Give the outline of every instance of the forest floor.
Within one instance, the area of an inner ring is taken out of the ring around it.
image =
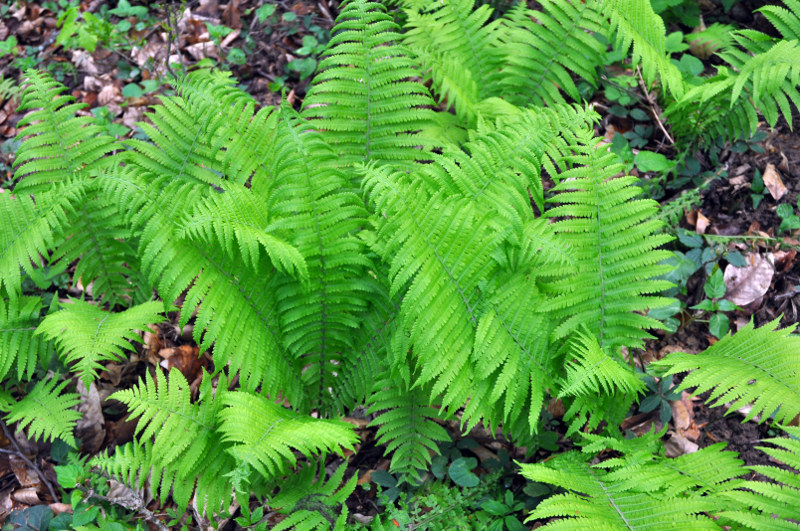
[[[338,10],[336,0],[271,1],[274,10],[256,11],[263,3],[256,0],[187,1],[184,11],[154,8],[126,16],[107,15],[106,1],[80,1],[81,11],[95,12],[114,21],[129,20],[132,26],[125,32],[119,28],[90,52],[79,34],[66,43],[56,43],[59,16],[64,13],[66,2],[18,3],[0,14],[0,45],[14,37],[16,46],[0,52],[0,188],[12,188],[17,124],[22,117],[14,91],[24,68],[46,69],[69,88],[72,95],[116,135],[129,138],[137,132],[136,122],[146,120],[147,107],[158,100],[167,57],[174,56],[188,66],[209,58],[223,64],[262,105],[277,105],[283,96],[296,108],[300,108],[321,47],[326,42]],[[757,325],[779,318],[784,326],[800,321],[800,242],[797,228],[782,229],[778,205],[796,205],[800,194],[800,137],[781,121],[775,130],[766,132],[758,141],[725,148],[713,162],[698,155],[704,174],[660,195],[659,200],[667,206],[701,186],[699,201],[668,219],[670,231],[679,235],[674,248],[687,255],[694,250],[708,267],[723,269],[728,293],[736,292],[741,309],[728,313],[732,331],[754,319]],[[118,389],[128,387],[154,365],[180,368],[190,383],[209,362],[207,353],[201,356],[190,335],[176,327],[177,320],[145,334],[143,347],[126,363],[109,363],[94,389],[84,390],[85,419],[78,434],[85,454],[111,449],[130,440],[134,426],[117,411],[101,407],[101,400]],[[668,455],[677,455],[723,441],[749,464],[765,463],[766,455],[754,449],[761,439],[775,434],[767,423],[742,422],[743,414],[705,406],[704,399],[684,397],[670,402],[669,430],[664,442]],[[644,351],[633,356],[642,365],[675,350],[696,353],[716,341],[702,313],[689,309],[703,300],[707,269],[702,267],[683,280],[679,297],[686,305],[676,314],[677,332],[657,334]],[[0,517],[25,506],[54,502],[29,465],[0,452]],[[348,475],[358,474],[360,483],[370,483],[373,470],[388,470],[389,460],[375,442],[369,419],[354,417],[347,420],[356,425],[362,440],[348,459]],[[541,459],[571,444],[560,437],[556,447],[530,454],[479,427],[465,436],[456,423],[449,426],[454,440],[470,437],[478,444],[466,450],[482,460],[504,448],[512,458],[530,461]],[[603,116],[597,133],[610,138],[634,127],[630,120],[607,113],[610,104],[599,91],[592,102]],[[23,449],[55,486],[56,480],[48,445],[25,441]],[[351,512],[367,519],[377,511],[376,490],[357,489],[348,502]],[[633,414],[622,426],[639,434],[662,426],[658,408],[650,412]],[[56,286],[59,298],[82,293],[68,272]],[[555,427],[564,407],[552,402],[549,408]],[[651,142],[644,148],[670,155],[670,147]],[[759,19],[737,21],[758,28]],[[10,448],[8,439],[0,435],[0,447]],[[656,179],[656,174],[640,173],[644,180]],[[739,271],[728,273],[735,261]]]

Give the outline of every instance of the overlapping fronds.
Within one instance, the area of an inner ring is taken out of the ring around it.
[[[72,204],[80,200],[80,186],[57,196],[49,194],[34,201],[29,195],[13,195],[9,193],[0,194],[0,236],[0,291],[4,287],[9,297],[18,297],[21,291],[21,270],[30,273],[37,266],[41,265],[41,256],[46,256],[49,250],[53,248],[65,217]]]
[[[72,408],[79,403],[79,395],[75,393],[63,392],[66,386],[70,384],[69,380],[60,381],[57,374],[48,379],[37,382],[22,399],[10,406],[4,420],[9,423],[19,422],[17,429],[22,430],[28,427],[28,436],[32,439],[38,439],[41,435],[45,441],[52,441],[60,439],[73,448],[77,448],[73,432],[77,420],[81,418],[81,414]]]
[[[230,452],[241,466],[249,467],[268,479],[274,478],[285,472],[287,464],[293,466],[297,463],[296,451],[307,457],[328,451],[341,452],[342,448],[351,449],[357,438],[349,424],[336,420],[317,419],[296,413],[262,396],[243,391],[231,391],[222,398],[225,407],[218,415],[220,423],[219,429],[225,442],[230,445]],[[249,422],[241,422],[246,417]]]
[[[413,61],[399,43],[399,29],[382,5],[364,0],[354,0],[344,5],[337,20],[336,28],[303,106],[303,116],[310,120],[311,127],[320,131],[339,156],[341,164],[349,165],[374,161],[390,161],[403,166],[413,165],[413,161],[427,159],[427,151],[419,148],[429,142],[416,134],[431,121],[432,111],[422,107],[432,105],[433,101],[424,85],[410,79],[419,76]]]
[[[437,442],[448,441],[450,437],[446,430],[435,421],[446,417],[435,408],[429,405],[429,386],[412,388],[399,376],[388,371],[377,377],[374,392],[371,396],[369,413],[377,413],[371,424],[379,427],[376,435],[377,443],[386,445],[387,452],[394,452],[389,471],[400,474],[404,479],[413,483],[419,480],[419,474],[429,467],[432,454],[439,454]]]
[[[270,505],[279,509],[282,514],[289,516],[272,527],[272,531],[281,531],[291,529],[298,531],[326,531],[330,529],[343,529],[347,520],[348,510],[345,501],[355,489],[359,474],[354,474],[346,483],[342,484],[348,464],[344,463],[326,479],[326,470],[322,460],[317,463],[305,464],[280,483],[280,491],[270,498]],[[321,503],[326,513],[308,508],[306,502]],[[331,514],[328,508],[339,508],[338,514]]]
[[[456,113],[465,124],[474,125],[478,112],[477,103],[488,97],[498,95],[503,55],[498,44],[500,21],[487,22],[493,10],[486,4],[474,9],[474,0],[457,0],[443,3],[430,3],[420,10],[408,10],[403,41],[421,64],[425,79],[432,81],[433,90],[440,102],[446,102],[447,108],[454,106]]]
[[[762,414],[762,422],[772,415],[777,422],[788,422],[800,413],[800,337],[791,334],[795,325],[776,331],[779,321],[776,320],[757,329],[751,322],[734,335],[728,335],[701,353],[697,354],[674,353],[656,364],[669,369],[667,375],[692,370],[681,383],[680,389],[694,388],[693,393],[699,394],[712,389],[708,401],[715,406],[731,402],[730,412],[752,403],[752,408],[745,417],[745,421]]]
[[[546,525],[541,529],[574,530],[599,529],[646,529],[681,530],[720,529],[706,513],[717,508],[718,504],[712,498],[682,493],[668,494],[662,490],[657,491],[635,489],[627,482],[616,481],[610,473],[589,463],[591,457],[574,452],[567,452],[545,463],[522,464],[522,475],[533,481],[546,483],[565,489],[566,493],[553,496],[540,503],[530,514],[529,520],[564,517]]]
[[[50,314],[41,322],[36,332],[55,342],[58,351],[76,373],[81,377],[88,388],[90,383],[96,379],[99,371],[106,370],[101,362],[125,360],[124,350],[134,350],[130,341],[142,341],[137,330],[146,329],[147,325],[163,321],[164,317],[159,314],[163,309],[163,303],[153,301],[134,306],[122,312],[113,313],[105,311],[89,303],[79,300],[73,300],[69,303],[63,304],[61,310]]]
[[[767,5],[756,10],[763,14],[769,21],[781,34],[787,40],[800,40],[800,2],[797,0],[782,0],[786,7],[775,5]]]
[[[38,297],[21,297],[16,299],[6,300],[0,297],[0,379],[10,376],[14,376],[18,379],[30,379],[39,361],[45,361],[45,357],[51,348],[50,343],[42,337],[34,334],[40,320],[40,314],[42,307],[42,300]]]
[[[573,101],[580,101],[581,97],[573,80],[573,74],[594,85],[597,78],[597,68],[603,64],[604,45],[591,33],[605,34],[607,27],[600,1],[572,2],[564,0],[549,0],[541,3],[542,11],[528,9],[524,3],[517,4],[505,17],[502,48],[505,58],[502,81],[503,95],[516,104],[552,105],[565,102],[562,91]]]
[[[666,50],[666,35],[663,20],[654,12],[649,0],[602,0],[601,8],[609,19],[613,28],[616,32],[616,44],[624,53],[632,48],[632,59],[634,66],[640,62],[645,79],[652,81],[658,76],[661,83],[674,98],[682,97],[685,88],[680,71],[670,60]]]
[[[786,468],[769,465],[754,465],[747,468],[774,481],[745,481],[735,490],[730,490],[724,494],[730,502],[720,516],[724,519],[728,519],[747,528],[759,531],[764,529],[785,530],[797,530],[800,519],[800,506],[797,502],[800,497],[800,428],[793,426],[787,426],[782,428],[789,437],[778,437],[762,440],[772,446],[758,448],[767,454],[774,461],[785,464]],[[716,464],[710,464],[708,470],[713,468]],[[737,509],[731,508],[738,505]]]
[[[146,377],[135,387],[114,393],[110,398],[118,400],[127,406],[131,419],[138,419],[136,428],[137,440],[119,450],[111,457],[104,455],[91,461],[108,472],[132,484],[142,486],[149,475],[151,488],[158,493],[163,503],[172,490],[173,497],[184,511],[195,490],[199,501],[198,506],[216,512],[231,501],[232,486],[221,478],[235,468],[235,460],[227,453],[228,445],[224,444],[218,426],[218,419],[227,387],[227,379],[221,375],[215,390],[211,384],[211,377],[204,373],[197,404],[191,403],[189,384],[178,370],[174,369],[169,372],[169,381],[159,369],[154,377]]]
[[[308,129],[308,124],[287,106],[277,111],[278,119],[273,129],[274,140],[265,155],[271,163],[269,188],[260,186],[256,191],[270,207],[271,225],[290,238],[290,242],[304,258],[308,273],[307,282],[282,275],[276,289],[283,341],[302,373],[302,383],[307,392],[308,402],[292,404],[298,408],[317,408],[330,413],[342,413],[345,407],[352,407],[356,403],[346,403],[338,389],[348,385],[349,372],[343,366],[351,367],[358,357],[354,350],[355,333],[371,300],[380,306],[385,298],[374,277],[367,272],[375,270],[364,243],[356,234],[366,226],[367,213],[363,201],[353,192],[347,175],[340,170],[335,152],[323,141],[323,134]]]
[[[106,155],[116,148],[115,139],[104,131],[92,116],[75,116],[76,112],[87,105],[74,103],[74,97],[62,94],[66,88],[43,72],[28,70],[25,75],[30,86],[23,92],[19,110],[38,109],[27,114],[17,125],[22,128],[18,137],[25,140],[18,150],[15,159],[15,178],[18,182],[14,190],[19,194],[48,191],[56,186],[92,176],[112,162]]]
[[[575,260],[576,274],[556,281],[554,285],[555,296],[546,302],[546,308],[564,320],[553,332],[553,338],[560,338],[584,325],[599,340],[600,346],[613,352],[623,345],[631,347],[642,346],[642,338],[649,337],[645,329],[661,327],[660,323],[638,312],[665,304],[666,299],[649,296],[669,287],[669,283],[655,278],[669,270],[669,266],[658,264],[672,253],[658,249],[672,238],[657,234],[660,222],[651,217],[658,205],[652,200],[636,198],[640,192],[633,177],[614,177],[623,167],[615,162],[614,155],[599,148],[591,133],[587,130],[573,148],[577,154],[566,159],[575,166],[557,176],[556,194],[547,202],[558,205],[545,212],[547,216],[554,219],[555,232],[567,236]]]
[[[263,204],[247,187],[227,184],[224,191],[210,196],[197,206],[178,235],[188,236],[225,250],[230,257],[240,257],[255,270],[259,270],[259,258],[264,250],[275,268],[287,274],[297,276],[304,280],[308,280],[308,271],[304,257],[286,238],[284,234],[278,233],[270,223],[269,217]]]

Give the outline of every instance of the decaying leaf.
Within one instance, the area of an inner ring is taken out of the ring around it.
[[[747,266],[739,268],[728,265],[724,272],[724,280],[726,287],[726,299],[739,306],[746,306],[762,298],[767,291],[771,283],[774,272],[771,253],[765,257],[758,254],[751,254],[746,257]]]
[[[671,437],[663,443],[665,448],[665,455],[670,458],[698,451],[699,446],[685,437],[673,431],[669,431],[668,434]]]
[[[787,188],[782,181],[780,174],[773,164],[769,163],[766,167],[762,177],[764,183],[773,199],[778,200],[786,194]]]

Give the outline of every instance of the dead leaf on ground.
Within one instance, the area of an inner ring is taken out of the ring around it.
[[[699,234],[705,234],[710,224],[709,219],[704,216],[699,210],[697,213],[696,228],[696,232]]]
[[[669,440],[664,441],[665,455],[671,458],[677,457],[685,454],[697,452],[699,448],[697,444],[689,440],[685,437],[673,431],[668,432]]]
[[[695,422],[694,415],[694,405],[691,399],[691,395],[684,391],[680,400],[670,401],[672,413],[673,424],[678,433],[683,436],[692,441],[697,441],[700,435],[699,430]]]
[[[41,485],[41,481],[38,475],[22,458],[15,454],[9,454],[9,465],[20,485],[24,488],[37,488]]]
[[[99,451],[106,437],[105,422],[102,410],[102,400],[96,384],[92,382],[87,390],[82,380],[78,380],[77,389],[81,397],[81,401],[78,406],[78,411],[82,413],[82,417],[77,421],[75,430],[77,437],[82,441],[82,447],[85,452],[93,454]]]
[[[784,184],[778,171],[773,164],[769,163],[766,167],[762,176],[763,181],[773,199],[777,201],[786,194],[787,188]]]
[[[38,496],[35,488],[31,487],[18,490],[13,493],[13,498],[18,502],[31,506],[36,505],[40,505],[42,502]]]
[[[164,360],[158,364],[166,369],[177,368],[186,378],[188,382],[192,382],[199,376],[201,367],[203,367],[205,360],[198,357],[199,353],[198,347],[189,345],[182,345],[174,348],[163,348],[158,352],[158,356]]]
[[[769,252],[767,257],[757,254],[751,254],[746,257],[747,265],[740,268],[735,267],[729,264],[724,271],[724,280],[726,287],[726,299],[739,306],[745,307],[761,299],[766,293],[770,286],[774,272],[771,262],[772,256]]]

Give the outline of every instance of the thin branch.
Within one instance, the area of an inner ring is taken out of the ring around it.
[[[4,421],[0,420],[0,425],[5,436],[14,448],[14,452],[6,452],[8,453],[12,453],[22,459],[30,468],[34,470],[47,489],[54,502],[58,502],[60,499],[57,495],[52,485],[44,475],[43,471],[37,466],[24,454],[15,438],[11,433],[8,427]]]
[[[136,504],[132,506],[127,500],[105,496],[97,493],[91,487],[86,489],[79,485],[75,487],[86,495],[86,499],[95,499],[123,507],[140,514],[143,519],[153,524],[161,531],[169,531],[169,528],[158,519],[155,514],[148,510],[144,505],[143,500],[138,494],[134,493]]]
[[[670,144],[674,145],[675,141],[668,132],[661,120],[659,111],[655,100],[649,92],[638,65],[636,71],[639,77],[641,87],[644,93],[651,112],[661,130]]]

